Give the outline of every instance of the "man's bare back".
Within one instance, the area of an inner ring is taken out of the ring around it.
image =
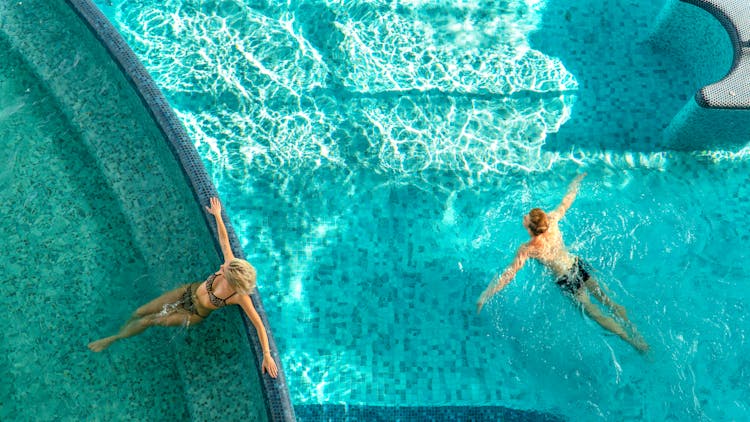
[[[568,274],[575,261],[575,257],[569,252],[564,243],[561,232],[558,225],[559,218],[554,211],[548,214],[550,224],[546,232],[534,237],[528,242],[523,245],[522,248],[528,257],[535,259],[548,268],[558,277]]]

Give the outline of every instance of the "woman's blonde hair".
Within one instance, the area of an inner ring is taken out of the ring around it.
[[[250,263],[245,260],[237,258],[233,258],[224,270],[224,275],[227,281],[237,292],[245,294],[250,294],[256,285],[256,270]]]
[[[529,221],[528,226],[531,231],[534,235],[539,235],[547,231],[549,227],[547,215],[542,209],[538,208],[534,208],[528,213]]]

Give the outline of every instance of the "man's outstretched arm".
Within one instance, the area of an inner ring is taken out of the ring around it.
[[[477,313],[479,313],[487,300],[506,286],[515,276],[520,269],[521,269],[528,257],[525,249],[522,247],[517,253],[512,263],[504,271],[501,276],[497,277],[490,283],[481,295],[477,302]]]
[[[586,173],[582,173],[577,176],[568,186],[568,190],[561,202],[553,212],[554,216],[558,220],[562,219],[566,212],[570,207],[574,201],[578,193],[581,181],[586,175]]]

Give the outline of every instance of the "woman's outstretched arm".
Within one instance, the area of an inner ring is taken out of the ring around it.
[[[261,319],[248,295],[240,295],[239,304],[243,309],[255,328],[259,338],[263,352],[262,373],[267,372],[271,377],[276,378],[278,374],[278,370],[276,364],[271,355],[267,334]]]
[[[216,221],[218,235],[221,248],[225,263],[231,261],[234,257],[230,244],[226,228],[223,221],[221,213],[222,209],[221,204],[218,198],[212,197],[210,200],[210,207],[204,207],[209,214],[213,215]]]
[[[521,247],[518,251],[512,263],[504,271],[501,276],[494,278],[481,295],[477,302],[477,313],[479,313],[487,300],[506,286],[515,276],[520,269],[524,264],[528,257],[525,247]]]

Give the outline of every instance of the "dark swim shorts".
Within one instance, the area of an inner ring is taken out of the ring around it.
[[[589,266],[582,260],[576,257],[575,261],[568,274],[561,276],[556,280],[556,284],[569,293],[574,295],[583,287],[585,282],[591,278],[588,270]]]

